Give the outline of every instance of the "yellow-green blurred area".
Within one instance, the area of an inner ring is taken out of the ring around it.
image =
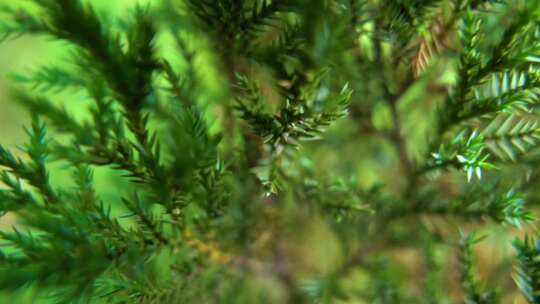
[[[400,189],[397,169],[399,162],[392,147],[383,140],[371,139],[350,140],[358,130],[356,125],[349,119],[342,119],[329,129],[321,141],[306,144],[295,159],[317,175],[328,176],[353,173],[356,177],[354,182],[366,188],[382,182],[390,189]],[[317,275],[339,271],[343,266],[345,251],[338,236],[326,221],[318,217],[305,217],[294,213],[295,208],[291,206],[290,218],[270,223],[253,246],[254,255],[263,257],[278,246],[295,270],[295,279],[305,285],[305,290],[309,293],[310,287],[320,283]],[[64,43],[44,37],[24,37],[0,43],[0,144],[15,152],[27,139],[24,128],[30,121],[29,114],[11,98],[13,89],[30,89],[14,81],[15,76],[45,65],[69,65],[72,53]],[[363,293],[373,273],[392,281],[405,277],[407,293],[423,295],[426,277],[422,253],[415,245],[398,247],[394,250],[385,248],[385,255],[379,254],[380,248],[364,248],[365,243],[349,243],[347,251],[364,251],[374,265],[374,269],[354,268],[344,270],[338,285],[347,294]],[[434,114],[435,105],[441,102],[441,95],[425,93],[436,87],[451,84],[455,75],[451,60],[442,59],[425,72],[430,74],[416,83],[400,102],[401,111],[407,114],[403,127],[410,141],[416,143],[411,154],[417,157],[424,153],[426,136],[430,131],[430,117]],[[511,276],[512,266],[508,261],[514,254],[511,244],[512,235],[507,227],[481,224],[465,226],[466,231],[473,228],[488,236],[476,249],[480,281],[491,287],[499,286],[505,290],[515,290],[502,298],[502,303],[525,303],[514,287]],[[450,297],[457,303],[462,298],[456,232],[462,221],[419,216],[412,221],[404,221],[404,225],[424,225],[441,237],[449,241],[435,249],[434,259],[443,266],[441,272],[443,286]],[[121,214],[120,201],[128,182],[111,169],[95,169],[95,187],[101,198],[112,206],[113,213]],[[224,81],[215,75],[219,68],[212,66],[212,57],[208,59],[207,69],[199,74],[205,86],[202,103],[210,110],[207,116],[213,131],[219,131],[220,112],[211,103],[226,95],[218,81]],[[266,291],[272,303],[285,303],[287,288],[273,273],[254,274],[246,288]],[[153,0],[91,0],[92,5],[107,18],[123,18],[136,3],[153,5]],[[83,92],[48,93],[48,96],[67,108],[78,119],[85,120],[89,103]],[[35,295],[33,287],[29,287],[16,293],[0,293],[0,303],[54,303]],[[54,163],[49,166],[53,187],[69,187],[74,185],[65,163]],[[371,118],[376,128],[385,129],[391,122],[389,110],[385,103],[375,107]],[[174,50],[167,48],[167,36],[160,36],[157,47],[161,55],[181,65],[181,60],[175,61]],[[17,219],[8,214],[0,218],[0,229],[9,229],[17,224]],[[166,273],[168,256],[153,259],[150,263],[163,263],[155,268]],[[26,0],[8,0],[9,4],[18,7],[28,5]],[[440,179],[440,183],[452,188],[452,177]],[[336,300],[335,304],[360,303],[352,298],[344,300]],[[360,234],[377,234],[366,227]],[[358,102],[364,96],[356,96],[352,102]],[[497,29],[492,23],[485,26]],[[396,238],[403,232],[397,229]],[[276,245],[276,239],[284,242]]]
[[[25,36],[18,38],[10,39],[0,44],[0,97],[0,143],[11,150],[23,157],[20,147],[28,140],[24,128],[30,123],[30,116],[13,98],[14,90],[29,90],[34,89],[16,81],[19,76],[34,72],[40,67],[47,66],[57,66],[67,68],[73,68],[73,50],[67,47],[65,43],[42,36]],[[82,92],[64,92],[60,93],[35,90],[35,94],[44,94],[48,96],[59,105],[66,108],[69,113],[80,120],[87,119],[89,102],[88,97]],[[113,1],[97,0],[92,0],[91,3],[97,12],[107,18],[126,18],[129,11],[133,10],[134,4],[143,5],[148,4],[149,1],[140,1],[118,0]],[[110,172],[97,172],[96,186],[106,193],[115,189],[112,185],[119,180],[111,177]],[[70,185],[69,174],[65,174],[65,165],[60,164],[57,168],[52,168],[51,177],[54,184],[59,185]],[[9,7],[22,8],[27,7],[30,1],[20,0],[14,0],[9,3]],[[2,226],[10,225],[4,217],[1,221]],[[109,194],[114,196],[114,191]]]
[[[30,122],[30,114],[13,100],[13,90],[27,87],[21,86],[13,79],[28,72],[35,71],[37,67],[51,65],[66,67],[72,59],[72,52],[64,43],[41,36],[25,36],[8,40],[0,44],[0,144],[24,158],[20,148],[28,139],[24,129]],[[112,0],[91,0],[90,2],[98,13],[109,18],[125,18],[135,5],[148,5],[152,1]],[[95,188],[106,201],[119,201],[119,194],[118,190],[125,186],[125,182],[110,170],[95,170]],[[88,102],[82,92],[74,93],[69,92],[60,94],[47,94],[60,104],[63,105],[76,117],[80,118],[88,107]],[[54,303],[54,301],[45,299],[36,295],[31,285],[19,292],[13,293],[0,293],[0,303],[28,304],[39,303]],[[72,186],[69,168],[64,164],[53,164],[50,174],[53,185]],[[17,225],[17,219],[8,214],[0,218],[0,229],[10,229]],[[0,3],[9,7],[20,8],[30,7],[29,1],[21,0],[11,0]]]

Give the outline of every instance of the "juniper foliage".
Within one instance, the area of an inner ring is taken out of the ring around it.
[[[0,146],[0,210],[5,219],[15,218],[12,229],[0,229],[0,290],[10,295],[31,290],[35,301],[65,303],[357,303],[503,303],[519,297],[529,303],[540,303],[539,239],[534,235],[507,241],[513,231],[533,229],[540,195],[538,109],[540,88],[540,1],[514,0],[161,0],[132,6],[127,16],[98,11],[89,0],[31,0],[2,5],[0,21],[0,39],[6,43],[21,36],[41,36],[70,50],[66,60],[13,73],[13,97],[32,114],[26,143],[17,150]],[[477,248],[500,253],[513,246],[515,250],[496,261],[481,275]],[[487,239],[481,238],[472,230],[482,230]],[[482,245],[497,237],[495,246]]]

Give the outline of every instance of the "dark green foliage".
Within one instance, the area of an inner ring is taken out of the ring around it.
[[[461,278],[465,294],[465,303],[471,304],[492,303],[498,303],[496,292],[492,291],[482,291],[480,287],[473,268],[474,262],[474,254],[473,250],[475,245],[483,239],[472,233],[467,234],[461,231],[461,255],[460,257],[463,269]]]
[[[13,98],[32,115],[26,143],[17,150],[0,146],[0,214],[13,220],[13,229],[0,228],[0,291],[15,295],[18,291],[35,290],[38,301],[49,298],[54,303],[496,303],[515,298],[518,289],[529,303],[539,303],[538,242],[533,237],[513,241],[518,256],[501,256],[484,275],[474,248],[503,252],[510,245],[506,238],[493,249],[473,233],[460,233],[459,254],[450,249],[460,227],[485,228],[488,238],[534,227],[538,206],[540,59],[539,1],[504,0],[161,0],[131,7],[123,17],[96,10],[90,0],[35,0],[1,6],[0,41],[7,41],[26,35],[40,35],[70,51],[64,60],[13,74]],[[513,286],[508,269],[516,264]],[[445,267],[457,259],[461,267]]]
[[[529,303],[540,303],[540,298],[539,294],[540,286],[538,285],[539,279],[539,263],[538,259],[539,253],[539,246],[537,238],[532,238],[525,236],[524,240],[516,239],[513,244],[515,249],[517,252],[517,258],[519,262],[515,281]]]

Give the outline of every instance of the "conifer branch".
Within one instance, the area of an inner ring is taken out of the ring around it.
[[[526,236],[523,240],[516,238],[512,244],[517,252],[518,265],[516,271],[514,279],[517,285],[524,296],[528,303],[540,303],[540,297],[538,293],[540,289],[540,279],[539,275],[540,273],[539,268],[540,266],[538,261],[539,247],[540,249],[537,238]]]
[[[5,7],[0,12],[0,41],[27,35],[44,35],[60,41],[73,53],[69,63],[34,67],[13,77],[20,86],[14,96],[33,116],[21,154],[0,145],[0,213],[3,221],[14,221],[12,230],[0,228],[0,299],[26,292],[27,286],[56,303],[104,302],[133,303],[257,303],[263,298],[271,302],[447,303],[456,294],[463,295],[465,303],[496,303],[515,294],[506,283],[493,293],[479,281],[491,282],[495,273],[503,281],[506,261],[490,261],[498,271],[479,275],[474,249],[481,238],[461,232],[460,268],[441,271],[453,234],[446,225],[475,225],[505,236],[534,224],[538,207],[538,113],[540,45],[537,17],[540,7],[536,1],[470,0],[319,0],[307,1],[267,0],[209,0],[167,1],[144,8],[135,6],[126,20],[113,21],[113,15],[102,16],[85,0],[32,0],[20,8]],[[537,302],[536,239],[514,240],[517,257],[516,283],[529,303]],[[441,289],[442,275],[458,278],[459,282]],[[498,242],[497,251],[511,245]]]
[[[497,303],[498,301],[496,292],[492,291],[482,291],[474,272],[474,254],[473,250],[474,246],[482,240],[482,237],[478,237],[475,233],[465,233],[460,230],[461,240],[461,252],[460,259],[463,267],[462,276],[463,287],[465,294],[465,303],[485,304],[490,303]]]

